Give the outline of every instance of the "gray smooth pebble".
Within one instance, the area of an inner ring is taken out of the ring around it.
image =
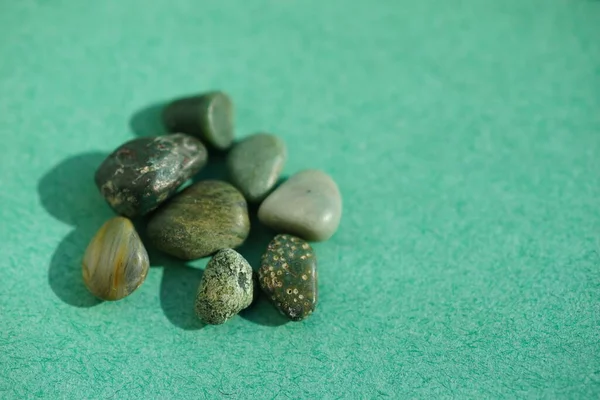
[[[258,215],[260,222],[280,233],[290,233],[310,241],[323,241],[329,239],[337,229],[342,215],[342,201],[340,192],[336,184],[330,176],[320,170],[305,170],[294,175],[266,198],[259,208]]]

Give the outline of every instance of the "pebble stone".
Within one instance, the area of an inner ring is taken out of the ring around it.
[[[234,108],[232,100],[225,92],[215,91],[195,96],[175,100],[166,107],[163,113],[163,121],[167,130],[171,132],[181,132],[193,135],[220,150],[228,149],[232,144],[234,137]]]
[[[253,272],[251,266],[239,253],[231,249],[223,249],[216,253],[206,266],[201,282],[199,286],[195,303],[195,310],[198,317],[207,324],[222,324],[248,306],[253,302]]]
[[[294,175],[269,195],[260,206],[258,213],[258,217],[261,223],[279,232],[290,233],[310,241],[323,241],[329,239],[337,229],[342,215],[342,200],[338,187],[330,176],[319,170],[305,170]]]
[[[97,297],[104,300],[119,300],[129,295],[139,287],[144,281],[148,272],[149,264],[148,255],[131,221],[123,217],[114,217],[105,223],[99,230],[88,245],[83,258],[82,267],[83,280],[89,291]]]
[[[282,139],[274,135],[264,133],[260,133],[248,137],[236,144],[229,153],[227,160],[227,165],[231,181],[244,195],[249,202],[259,202],[266,196],[276,183],[284,166],[287,155],[286,146]]]
[[[206,164],[208,155],[204,145],[196,138],[183,134],[175,134],[164,136],[138,138],[123,144],[105,159],[96,172],[95,181],[101,193],[116,213],[132,218],[146,214],[155,209],[172,195],[183,183],[194,175]]]
[[[197,259],[214,253],[219,250],[227,248],[234,248],[242,244],[249,234],[250,226],[246,201],[243,196],[234,186],[222,181],[210,180],[199,182],[185,189],[153,214],[147,226],[147,233],[150,240],[157,248],[176,257],[186,260]]]
[[[303,320],[313,312],[316,306],[318,293],[317,286],[317,261],[314,251],[308,243],[297,237],[286,234],[276,236],[269,244],[266,252],[263,256],[259,273],[259,284],[274,305],[286,316],[293,321]]]

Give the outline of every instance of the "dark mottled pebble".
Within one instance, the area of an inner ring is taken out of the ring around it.
[[[155,209],[172,195],[187,180],[199,171],[207,162],[207,152],[203,144],[193,137],[183,134],[174,134],[165,136],[137,138],[124,144],[117,149],[100,165],[95,175],[95,181],[100,191],[110,205],[117,213],[131,218],[146,214]]]

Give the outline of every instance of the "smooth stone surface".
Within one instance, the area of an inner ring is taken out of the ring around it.
[[[129,295],[139,287],[144,281],[148,272],[149,264],[149,259],[145,248],[131,221],[123,217],[114,217],[105,223],[99,230],[88,245],[83,258],[82,267],[83,280],[89,291],[100,299],[107,300],[119,300]]]
[[[216,148],[223,150],[230,147],[234,138],[234,108],[233,103],[227,93],[216,91],[200,95],[176,100],[169,104],[165,109],[163,113],[163,121],[167,130],[171,132],[181,132],[193,135],[197,137]]]
[[[250,226],[246,202],[242,194],[234,187],[228,183],[221,181],[201,181],[185,189],[155,213],[150,220],[147,227],[148,237],[157,248],[169,254],[186,260],[200,258],[226,248],[234,248],[242,244],[248,235]]]
[[[319,170],[305,170],[294,175],[285,182],[266,198],[259,208],[258,217],[263,224],[279,232],[290,233],[301,237],[306,240],[321,241],[329,239],[337,229],[342,215],[342,200],[338,187],[330,176]]]
[[[101,193],[110,205],[117,213],[131,218],[146,214],[155,209],[172,195],[187,180],[199,171],[206,164],[208,155],[205,147],[200,141],[193,137],[183,134],[174,134],[165,136],[137,138],[124,144],[107,157],[97,170],[95,176],[95,182]]]
[[[236,144],[229,153],[227,160],[227,165],[231,181],[244,195],[249,202],[259,202],[266,196],[276,183],[284,166],[287,156],[287,151],[284,141],[275,135],[260,133],[248,137]]]
[[[253,302],[253,272],[251,267],[244,257],[232,249],[223,249],[216,253],[206,266],[197,294],[195,305],[195,312],[201,320],[208,324],[222,324],[248,306]]]
[[[262,289],[274,305],[285,315],[293,321],[300,321],[310,315],[316,307],[318,294],[317,284],[318,280],[317,273],[317,262],[315,254],[311,246],[300,238],[286,234],[282,234],[275,237],[269,244],[266,252],[263,256],[259,273],[259,282]]]

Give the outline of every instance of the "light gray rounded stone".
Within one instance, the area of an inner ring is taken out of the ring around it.
[[[241,191],[249,202],[258,202],[264,199],[271,189],[275,186],[283,168],[287,157],[287,151],[284,141],[275,135],[264,133],[260,133],[249,136],[235,145],[230,152],[227,159],[227,165],[231,182]]]
[[[197,294],[195,305],[195,312],[201,320],[208,324],[222,324],[235,315],[250,305],[253,299],[254,286],[252,269],[248,262],[238,253],[232,249],[223,249],[216,253],[206,266]]]
[[[323,241],[329,239],[337,229],[342,215],[342,201],[340,192],[334,180],[324,172],[317,170],[305,170],[294,175],[267,197],[259,208],[258,215],[260,222],[280,233],[290,233],[310,241]]]

